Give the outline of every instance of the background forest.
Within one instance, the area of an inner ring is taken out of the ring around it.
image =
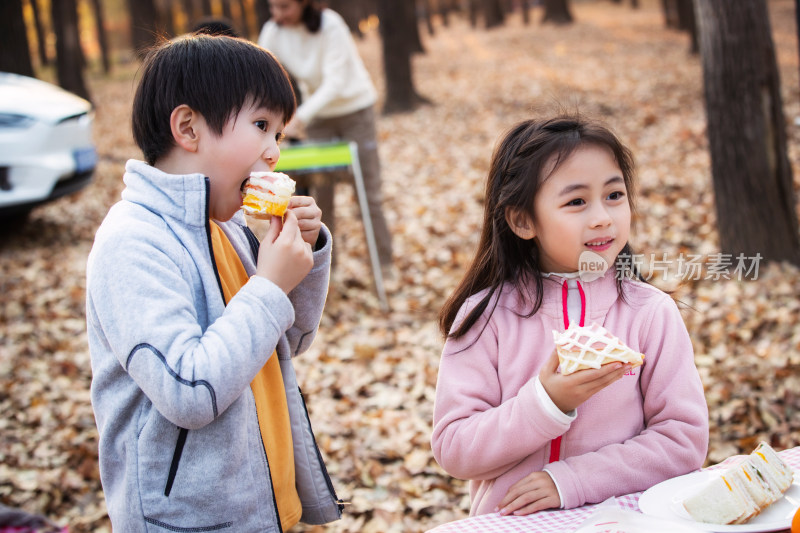
[[[524,117],[566,108],[604,119],[637,156],[639,199],[632,245],[645,259],[650,282],[673,293],[689,329],[710,410],[711,436],[708,464],[751,449],[761,439],[780,449],[800,445],[800,269],[792,258],[793,240],[784,242],[784,260],[722,238],[736,222],[721,222],[712,151],[703,39],[679,13],[679,2],[590,0],[562,2],[572,20],[544,21],[552,3],[503,2],[499,23],[482,3],[417,2],[419,48],[402,47],[413,76],[405,90],[390,87],[379,13],[380,1],[355,16],[358,48],[379,90],[379,109],[386,111],[378,120],[387,218],[395,237],[398,277],[387,285],[390,310],[382,311],[372,286],[367,252],[352,186],[345,177],[336,188],[337,260],[319,336],[296,365],[317,437],[339,497],[349,502],[342,520],[325,528],[294,528],[298,531],[415,532],[467,516],[467,485],[446,475],[433,460],[429,443],[435,385],[442,340],[436,328],[437,313],[469,262],[479,231],[485,178],[493,146],[502,132]],[[133,0],[78,0],[83,82],[96,109],[95,136],[100,160],[93,183],[80,193],[36,209],[24,224],[1,223],[0,244],[0,503],[45,515],[75,532],[110,532],[97,467],[97,434],[89,399],[91,375],[84,320],[85,263],[97,226],[120,194],[125,160],[141,157],[130,132],[130,106],[138,65],[131,27]],[[795,1],[767,0],[769,35],[776,61],[783,153],[788,165],[789,189],[778,189],[793,207],[795,241],[800,164],[800,86]],[[37,77],[57,82],[56,51],[49,1],[24,0],[22,5],[31,67]],[[260,22],[253,0],[211,3],[217,16],[227,3],[236,22],[239,4],[249,9],[248,35],[254,37]],[[737,253],[766,256],[745,279],[732,270]],[[109,62],[105,69],[94,20],[97,5],[102,6]],[[176,33],[188,28],[187,2],[171,4]],[[32,6],[39,6],[48,63],[39,55]],[[679,276],[679,258],[702,257],[696,276]],[[779,211],[775,204],[763,222],[776,226]],[[726,109],[732,115],[746,104],[733,100]],[[766,190],[776,181],[757,174]],[[725,212],[742,219],[733,202]],[[0,53],[5,59],[10,49],[4,40]],[[749,228],[757,228],[760,220],[744,220]],[[747,192],[754,205],[762,198]],[[749,154],[759,149],[751,140]]]

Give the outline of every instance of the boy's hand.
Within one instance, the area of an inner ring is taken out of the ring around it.
[[[566,413],[576,408],[602,389],[621,378],[632,366],[628,363],[624,364],[617,362],[606,364],[599,369],[585,369],[565,376],[557,372],[559,362],[556,350],[542,368],[539,375],[539,379],[543,387],[557,407]]]
[[[287,210],[284,221],[279,217],[273,216],[266,235],[261,243],[257,263],[256,274],[269,279],[281,288],[287,294],[303,280],[313,266],[313,255],[310,244],[303,240],[296,216],[291,210]]]
[[[302,235],[303,240],[308,243],[313,247],[316,243],[321,227],[321,216],[322,212],[315,202],[313,198],[305,196],[291,196],[289,204],[289,210],[294,212],[298,221],[299,228]]]
[[[561,503],[556,486],[549,474],[545,472],[533,472],[510,487],[508,491],[499,504],[498,509],[501,515],[527,515],[542,510],[560,507]]]

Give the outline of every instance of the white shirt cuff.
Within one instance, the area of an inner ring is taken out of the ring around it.
[[[571,422],[575,420],[577,413],[574,409],[566,414],[556,406],[541,383],[539,378],[537,375],[535,382],[535,386],[538,396],[544,407],[546,412],[556,421],[562,424],[571,424]]]
[[[558,494],[560,503],[558,508],[563,508],[563,498],[560,489],[557,482],[552,474],[551,474],[546,468],[542,470],[547,473],[550,477],[555,485],[557,489]]]

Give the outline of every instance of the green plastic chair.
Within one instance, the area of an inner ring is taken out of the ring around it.
[[[356,142],[338,141],[328,142],[301,142],[282,146],[279,161],[275,170],[291,175],[296,174],[335,172],[341,170],[349,170],[353,176],[368,248],[376,293],[384,310],[388,310],[388,304],[378,257],[377,247],[371,221],[363,178],[358,157],[358,150]]]

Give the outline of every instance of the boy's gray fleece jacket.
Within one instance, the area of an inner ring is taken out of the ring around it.
[[[314,268],[288,296],[268,279],[254,275],[257,240],[245,226],[241,212],[221,225],[251,277],[226,307],[211,249],[208,215],[208,179],[201,175],[168,175],[140,161],[127,162],[122,200],[112,207],[98,231],[87,265],[87,328],[93,375],[91,394],[99,435],[100,473],[111,522],[115,532],[211,531],[270,532],[281,530],[250,383],[277,346],[291,420],[297,486],[303,509],[301,521],[317,525],[339,519],[342,510],[317,447],[290,358],[308,348],[316,333],[327,293],[331,252],[331,233],[323,226],[314,256]]]

